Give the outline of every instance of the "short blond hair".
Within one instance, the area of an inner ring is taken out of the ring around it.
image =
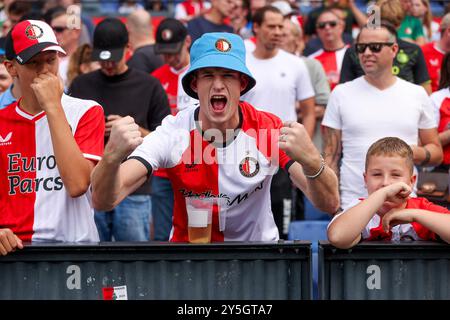
[[[386,137],[378,140],[370,146],[368,150],[366,155],[365,166],[365,171],[367,172],[368,165],[369,161],[372,156],[389,156],[391,157],[395,156],[403,158],[406,160],[406,164],[411,174],[413,174],[414,166],[413,156],[413,152],[410,146],[404,141],[396,137]]]

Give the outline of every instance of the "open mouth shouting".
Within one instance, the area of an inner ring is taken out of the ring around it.
[[[210,99],[210,104],[214,112],[215,112],[219,113],[224,111],[227,104],[227,97],[223,95],[213,95]]]

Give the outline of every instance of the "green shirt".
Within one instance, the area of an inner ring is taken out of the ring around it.
[[[397,32],[399,38],[415,40],[420,37],[424,37],[423,27],[422,23],[418,18],[411,16],[407,15],[403,20]]]

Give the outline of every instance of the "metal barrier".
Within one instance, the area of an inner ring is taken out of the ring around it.
[[[201,245],[166,243],[133,243],[67,244],[31,244],[20,250],[0,258],[0,299],[139,299],[172,300],[179,299],[198,300],[218,299],[261,300],[269,299],[276,300],[281,299],[286,300],[311,299],[311,251],[310,242],[304,241],[275,243],[217,243]]]
[[[419,299],[423,300],[450,299],[450,246],[446,244],[426,242],[409,242],[395,243],[373,242],[362,243],[349,250],[339,250],[332,246],[326,241],[319,241],[319,299],[356,299],[365,300],[382,299],[386,300],[407,299]]]

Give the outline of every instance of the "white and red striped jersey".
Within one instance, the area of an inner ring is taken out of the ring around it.
[[[326,74],[331,90],[333,90],[336,85],[339,84],[340,74],[345,53],[349,45],[345,45],[344,47],[338,50],[334,51],[328,51],[321,49],[310,55],[307,57],[313,58],[319,61],[322,65]]]
[[[235,135],[234,140],[226,145],[217,146],[204,139],[197,123],[199,107],[191,107],[180,112],[175,116],[168,116],[153,133],[145,137],[143,143],[129,156],[140,161],[150,170],[166,168],[173,187],[175,200],[171,241],[188,241],[187,218],[185,197],[202,196],[226,199],[226,215],[224,232],[219,231],[219,217],[217,207],[214,208],[212,226],[212,241],[270,241],[279,239],[278,231],[271,211],[270,188],[272,176],[279,167],[287,169],[293,162],[278,146],[279,129],[282,125],[281,119],[272,114],[257,110],[248,103],[241,102],[239,108],[241,120],[240,130],[231,130]]]
[[[94,213],[91,203],[90,191],[80,197],[74,198],[70,197],[63,184],[56,162],[48,122],[44,111],[33,116],[19,107],[19,101],[0,111],[0,228],[9,228],[24,241],[63,241],[68,242],[91,241],[99,241],[98,234],[94,221]],[[97,162],[101,158],[103,151],[104,119],[103,109],[96,102],[78,99],[63,95],[61,102],[67,119],[75,139],[85,158]]]
[[[443,132],[450,129],[450,92],[449,88],[444,88],[433,93],[430,97],[433,105],[434,113],[435,118],[439,133]],[[450,164],[450,144],[448,144],[443,147],[444,158],[442,164]]]
[[[175,9],[174,18],[178,20],[185,20],[189,18],[195,17],[201,14],[205,10],[209,9],[211,6],[209,2],[206,2],[201,0],[197,1],[187,0],[180,3],[176,4]]]

